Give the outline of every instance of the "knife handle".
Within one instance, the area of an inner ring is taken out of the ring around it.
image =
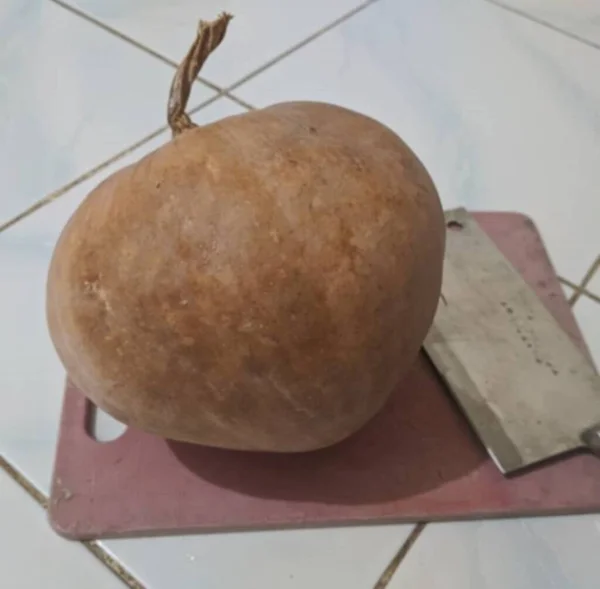
[[[600,423],[584,430],[581,434],[580,438],[584,445],[592,452],[597,456],[600,457]]]

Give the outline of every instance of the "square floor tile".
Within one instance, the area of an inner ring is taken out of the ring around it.
[[[0,172],[4,186],[0,198],[0,225],[34,203],[166,123],[167,97],[174,69],[54,3],[46,0],[5,0],[0,7],[0,37],[3,43],[0,58],[0,109],[3,121],[0,134]],[[196,104],[215,94],[207,86],[195,84],[193,100]]]
[[[600,182],[600,75],[600,52],[482,0],[421,0],[381,0],[236,89],[235,93],[258,107],[286,100],[315,100],[331,102],[359,110],[390,126],[415,150],[430,171],[446,208],[462,205],[475,210],[516,210],[530,215],[540,229],[559,273],[574,282],[583,275],[600,249],[598,186]]]
[[[600,549],[600,518],[596,516],[569,517],[440,524],[428,525],[410,551],[388,585],[390,589],[597,589],[600,572],[600,561],[597,556]]]
[[[9,589],[31,589],[41,587],[45,589],[67,589],[85,587],[96,589],[116,589],[125,587],[124,583],[118,578],[79,543],[69,542],[57,536],[51,529],[47,521],[45,510],[34,501],[4,470],[0,469],[0,561],[0,585]]]
[[[362,3],[360,0],[306,0],[302,2],[282,2],[278,0],[175,0],[171,2],[149,2],[145,0],[66,0],[73,6],[177,63],[183,58],[193,40],[199,19],[212,20],[222,11],[228,11],[234,15],[225,40],[204,66],[200,75],[222,87],[231,85]]]

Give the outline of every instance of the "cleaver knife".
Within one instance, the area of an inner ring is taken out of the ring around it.
[[[446,212],[447,234],[442,295],[433,324],[424,343],[426,352],[499,469],[506,475],[576,449],[586,448],[600,456],[600,378],[592,365],[562,329],[534,292],[465,208]]]

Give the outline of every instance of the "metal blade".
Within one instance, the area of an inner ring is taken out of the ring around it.
[[[561,328],[533,291],[472,217],[463,208],[446,213],[448,227],[442,298],[433,325],[424,343],[425,350],[501,471],[508,473],[583,446],[581,433],[600,422],[600,379],[590,363]]]

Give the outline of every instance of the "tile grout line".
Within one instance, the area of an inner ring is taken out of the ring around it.
[[[580,36],[567,30],[563,29],[551,23],[512,6],[507,5],[498,0],[484,0],[489,4],[518,16],[568,38],[594,49],[600,49],[600,44]]]
[[[145,144],[168,130],[168,126],[164,125],[141,139],[125,148],[106,160],[102,162],[56,190],[39,200],[29,207],[0,225],[0,233],[16,224],[38,210],[49,204],[75,187],[89,179],[107,167],[115,163],[120,159],[132,153]],[[194,114],[204,108],[221,98],[226,98],[249,110],[255,110],[255,107],[238,98],[224,92],[215,95],[188,111],[189,114]]]
[[[156,137],[168,129],[167,124],[129,146],[87,171],[68,183],[55,190],[15,216],[0,224],[0,233],[52,202],[78,185]],[[105,31],[114,36],[176,69],[178,65],[166,57],[143,45],[85,13],[65,3],[61,0],[50,0],[55,4]],[[194,107],[188,110],[188,114],[195,114],[215,101],[220,98],[226,98],[248,110],[257,110],[254,106],[224,89],[199,76],[196,80],[218,93]]]
[[[220,98],[224,98],[229,100],[248,110],[257,110],[257,108],[251,104],[225,90],[211,98],[211,102],[213,102]],[[194,114],[204,108],[209,104],[205,100],[204,102],[192,108],[190,108],[186,111],[189,115]]]
[[[574,306],[572,305],[570,300],[574,293],[578,291],[579,287],[574,283],[567,279],[560,276],[558,276],[558,279],[561,284],[567,286],[573,290],[574,292],[567,300],[568,303],[570,307]]]
[[[596,302],[600,303],[600,296],[599,296],[588,290],[579,286],[571,281],[563,277],[559,277],[559,281],[570,288],[575,291],[568,300],[570,306],[572,307],[575,303],[571,303],[571,298],[573,298],[575,294],[579,293],[583,297],[588,298]]]
[[[143,585],[118,561],[107,552],[95,541],[82,541],[81,544],[95,557],[110,570],[115,575],[131,589],[144,589]]]
[[[224,89],[199,76],[197,80],[218,93],[210,99],[189,110],[189,114],[193,114],[220,98],[228,98],[240,106],[249,110],[257,110],[254,106],[230,92],[231,91],[339,25],[379,0],[367,0],[303,40],[248,74],[229,87]],[[52,202],[79,184],[90,178],[97,173],[143,145],[166,130],[168,126],[163,126],[125,149],[39,200],[19,214],[0,225],[0,233]],[[177,64],[166,57],[83,12],[60,0],[50,0],[55,4],[129,44],[171,66],[177,68]]]
[[[176,70],[180,64],[152,49],[86,13],[66,3],[62,0],[50,0],[55,4],[107,32],[139,50],[144,52]],[[238,97],[229,94],[227,90],[201,76],[197,76],[196,80],[217,93],[219,97],[225,96],[242,106],[251,110],[255,109],[246,102]],[[204,103],[194,108],[194,112],[203,107]]]
[[[50,0],[55,4],[94,25],[134,47],[157,59],[163,63],[176,69],[179,64],[158,52],[148,47],[81,10],[68,4],[62,0]],[[198,76],[196,79],[216,92],[223,93],[224,89],[202,77]]]
[[[575,291],[569,300],[570,304],[573,306],[579,299],[584,293],[588,296],[594,300],[598,301],[599,297],[595,295],[587,290],[587,286],[594,276],[596,272],[600,267],[600,255],[598,255],[586,273],[581,282],[576,288]]]
[[[22,487],[25,492],[39,504],[42,508],[47,509],[48,505],[48,499],[25,477],[10,463],[0,454],[0,468],[21,487]]]
[[[599,296],[588,290],[583,289],[585,290],[582,290],[582,295],[585,297],[590,299],[595,302],[600,304],[600,296]]]
[[[115,575],[129,587],[132,589],[144,589],[142,585],[115,559],[110,555],[95,541],[83,541],[78,543],[84,547]],[[48,508],[48,498],[42,493],[23,475],[10,463],[0,454],[0,468],[12,479],[37,503],[46,511]]]
[[[366,1],[347,12],[307,37],[276,56],[231,85],[225,88],[225,92],[230,92],[271,67],[323,35],[332,30],[352,17],[379,1],[380,0],[366,0]]]
[[[373,4],[380,0],[367,0],[360,4],[294,45],[227,87],[223,88],[198,75],[197,79],[212,89],[247,107],[245,103],[238,98],[230,94],[231,91],[285,58],[336,27]],[[52,2],[75,15],[102,29],[106,32],[143,51],[170,66],[177,68],[179,64],[167,57],[141,43],[83,11],[67,3],[63,0],[51,0]]]
[[[55,4],[94,25],[134,47],[157,59],[163,63],[175,69],[179,67],[178,63],[117,30],[83,11],[66,3],[62,0],[50,0]],[[253,106],[238,97],[229,94],[228,90],[221,87],[207,79],[201,76],[197,76],[196,80],[218,93],[219,97],[225,96],[242,106],[250,110],[256,110]],[[190,112],[195,112],[204,106],[204,103],[189,111]]]
[[[168,127],[165,125],[109,158],[96,166],[85,172],[73,180],[39,200],[19,214],[0,225],[0,233],[4,231],[35,212],[45,206],[49,204],[75,187],[125,156],[131,153],[149,141],[166,131]]]
[[[66,3],[62,0],[50,0],[55,4],[94,25],[141,51],[157,59],[163,63],[175,69],[179,67],[178,63],[165,56],[106,24],[92,16]],[[240,98],[229,93],[228,90],[221,87],[207,79],[201,76],[197,76],[196,80],[217,93],[219,97],[227,97],[241,106],[250,110],[256,109]],[[204,103],[189,111],[190,112],[195,112],[204,106]]]
[[[415,526],[405,541],[385,569],[372,589],[385,589],[388,585],[397,570],[404,560],[411,549],[419,538],[426,526],[426,522],[418,522]]]

